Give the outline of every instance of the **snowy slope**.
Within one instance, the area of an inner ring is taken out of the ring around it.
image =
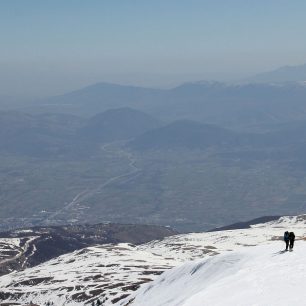
[[[47,301],[53,302],[56,305],[84,305],[84,302],[90,303],[98,297],[106,303],[112,305],[118,299],[128,295],[139,287],[139,285],[151,280],[151,276],[156,276],[177,264],[172,260],[168,260],[146,251],[140,251],[135,246],[127,244],[120,244],[116,245],[105,245],[87,248],[64,255],[32,268],[26,270],[5,275],[0,278],[0,300],[13,301],[17,301],[22,304],[32,301],[37,304],[42,305]]]
[[[119,243],[132,243],[138,245],[154,239],[161,239],[167,236],[177,234],[173,230],[164,227],[147,225],[118,224],[104,223],[105,224],[85,225],[51,226],[49,227],[38,227],[14,230],[0,233],[0,276],[13,271],[17,271],[35,266],[64,254],[67,254],[84,248],[102,244]]]
[[[160,241],[153,241],[139,247],[139,249],[143,249],[161,255],[166,253],[168,257],[172,257],[182,261],[191,260],[225,252],[223,251],[236,250],[250,246],[255,246],[261,244],[269,244],[276,240],[282,240],[284,231],[287,230],[294,231],[298,239],[301,237],[306,237],[306,215],[299,215],[301,216],[286,217],[282,217],[278,220],[260,224],[253,225],[248,229],[241,229],[213,232],[197,233],[193,233],[181,235],[171,236]]]
[[[294,305],[299,306],[305,306],[306,266],[305,258],[306,250],[306,242],[302,241],[293,252],[281,252],[283,246],[278,242],[268,245],[249,248],[240,251],[230,252],[203,260],[190,262],[166,272],[151,283],[142,288],[136,295],[135,299],[131,305],[136,306],[201,306],[205,305],[214,306],[282,306]],[[124,305],[127,303],[122,301],[120,305]]]
[[[273,264],[279,261],[279,265],[285,268],[280,270],[285,282],[291,267],[286,267],[286,256],[297,257],[295,270],[305,271],[306,267],[299,258],[306,250],[301,241],[306,235],[306,215],[296,217],[283,217],[276,221],[255,225],[248,229],[178,235],[138,246],[128,244],[110,245],[104,245],[88,248],[58,257],[35,267],[16,272],[0,277],[0,300],[15,301],[23,305],[31,301],[40,305],[48,301],[52,301],[57,305],[83,305],[99,298],[103,301],[105,306],[112,305],[136,305],[149,306],[150,299],[154,305],[186,305],[177,303],[183,302],[196,306],[188,301],[209,292],[212,292],[204,298],[213,298],[214,294],[220,295],[218,289],[223,283],[225,288],[231,284],[225,280],[236,275],[246,278],[241,282],[248,283],[267,281],[262,278],[263,270],[255,274],[261,261],[265,260],[272,268],[271,280],[274,276]],[[289,253],[279,257],[276,253],[284,248],[282,237],[285,230],[293,230],[296,234],[297,252]],[[160,300],[155,301],[149,292],[159,292]],[[172,295],[170,304],[164,304],[169,291]],[[143,291],[148,282],[151,288],[147,293]],[[215,291],[207,291],[208,286],[215,286]],[[263,292],[264,288],[260,287],[252,289]],[[198,272],[190,274],[199,265]],[[134,292],[137,288],[135,301],[133,303]],[[261,303],[256,305],[274,305]],[[240,304],[249,306],[253,304]],[[280,264],[283,257],[283,265]],[[175,287],[169,287],[171,283]],[[234,288],[228,287],[229,291]],[[189,288],[189,283],[193,285]]]

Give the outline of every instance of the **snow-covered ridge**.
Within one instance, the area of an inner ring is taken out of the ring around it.
[[[256,265],[261,255],[266,256],[266,260],[278,260],[275,254],[284,248],[282,238],[284,230],[295,231],[297,248],[302,251],[301,241],[306,235],[306,215],[294,217],[283,217],[278,220],[252,226],[248,229],[241,229],[225,231],[187,234],[172,236],[159,241],[154,241],[138,246],[129,244],[107,245],[92,247],[64,255],[35,267],[0,277],[0,297],[6,301],[17,301],[23,305],[31,301],[41,306],[47,301],[52,301],[57,305],[80,305],[89,304],[98,298],[106,305],[143,305],[148,306],[147,301],[151,299],[147,285],[151,287],[153,292],[159,291],[161,296],[172,288],[162,287],[169,282],[168,275],[175,277],[174,283],[180,288],[184,282],[194,282],[190,279],[180,279],[183,270],[192,278],[196,276],[201,283],[204,273],[208,277],[207,267],[223,266],[223,270],[232,271],[239,275],[240,266],[247,272],[248,263]],[[224,275],[210,267],[210,283],[214,280],[219,284],[216,288],[226,279]],[[195,306],[198,304],[184,304],[180,301],[172,300],[174,304],[167,304],[161,299],[159,304],[151,304],[155,306],[162,305],[176,306],[191,305]],[[187,290],[184,296],[184,303],[189,301],[195,293]],[[195,287],[197,294],[202,294],[205,287]],[[195,269],[203,274],[187,272]],[[255,304],[261,306],[274,305],[273,304]],[[174,267],[176,268],[167,272],[162,273]],[[300,260],[300,269],[304,269],[302,265]],[[222,305],[222,304],[206,304],[208,305]]]
[[[168,228],[158,226],[122,224],[96,224],[94,225],[78,225],[28,228],[29,229],[21,229],[0,233],[0,276],[13,271],[17,271],[32,267],[62,255],[91,246],[106,244],[123,242],[137,244],[137,245],[155,239],[161,239],[167,236],[177,233]]]
[[[171,236],[160,241],[153,241],[139,247],[141,249],[149,250],[154,253],[161,255],[165,253],[183,261],[196,259],[218,254],[227,251],[237,250],[249,246],[255,246],[261,244],[271,244],[273,241],[282,240],[284,230],[290,230],[294,231],[298,239],[306,236],[306,215],[301,215],[299,216],[290,216],[282,217],[277,220],[265,223],[253,225],[248,229],[242,229],[200,233],[193,233],[181,235]]]
[[[205,305],[214,306],[286,306],[290,305],[305,306],[305,286],[306,282],[305,275],[306,265],[305,260],[306,244],[303,240],[293,252],[285,252],[281,250],[281,246],[277,243],[270,245],[258,246],[224,254],[217,256],[190,262],[166,272],[151,283],[145,286],[128,299],[134,301],[129,305],[138,306],[201,306]],[[123,306],[127,304],[126,300],[119,304]]]

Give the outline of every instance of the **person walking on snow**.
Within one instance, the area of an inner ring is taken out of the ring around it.
[[[289,242],[289,233],[287,230],[284,234],[284,240],[286,244],[286,252],[288,250]]]
[[[295,237],[295,236],[294,232],[290,232],[289,235],[289,239],[290,245],[289,246],[290,250],[292,250],[294,245]]]

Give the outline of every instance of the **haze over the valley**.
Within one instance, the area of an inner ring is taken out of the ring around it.
[[[15,227],[107,222],[168,225],[180,231],[198,231],[263,216],[303,213],[305,209],[306,129],[306,44],[303,38],[305,3],[277,1],[249,3],[239,0],[230,2],[192,1],[87,1],[55,1],[44,3],[36,0],[24,1],[1,1],[0,20],[1,47],[0,54],[0,176],[1,184],[0,197],[1,229],[10,229]]]

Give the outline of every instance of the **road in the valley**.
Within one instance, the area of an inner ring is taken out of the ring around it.
[[[44,221],[43,223],[47,225],[56,224],[57,218],[62,215],[68,216],[73,210],[74,214],[77,210],[73,208],[75,208],[83,203],[90,198],[96,194],[101,193],[105,187],[109,187],[112,184],[122,181],[126,182],[134,178],[140,174],[141,169],[136,166],[136,159],[132,153],[117,148],[116,150],[109,149],[117,143],[109,143],[102,146],[102,150],[107,153],[115,154],[127,159],[128,163],[129,171],[125,172],[121,174],[110,178],[105,182],[92,189],[87,188],[75,196],[72,201],[63,206],[62,208],[49,215]],[[76,216],[74,219],[78,219]]]

